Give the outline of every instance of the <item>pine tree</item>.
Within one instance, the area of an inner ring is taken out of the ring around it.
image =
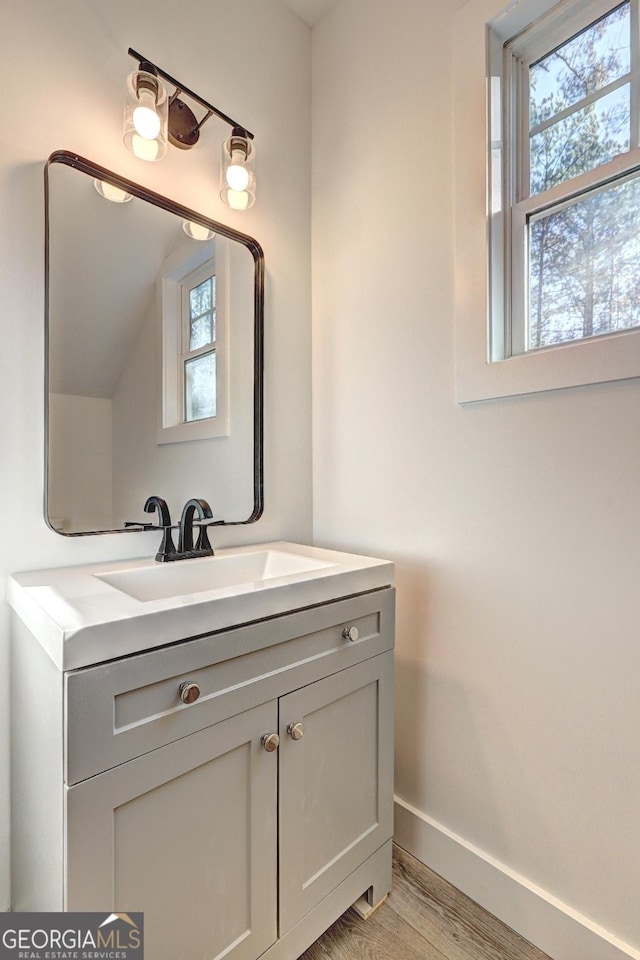
[[[531,222],[529,234],[530,271],[529,276],[529,347],[537,347],[635,326],[640,318],[640,247],[637,240],[640,224],[640,181],[631,180],[596,191],[561,209]],[[594,168],[629,149],[630,116],[628,86],[608,94],[535,133],[530,139],[530,189],[533,196]],[[594,93],[627,70],[628,47],[607,45],[606,31],[628,19],[628,7],[621,7],[536,65],[531,72],[531,128]],[[551,91],[540,96],[540,89]]]

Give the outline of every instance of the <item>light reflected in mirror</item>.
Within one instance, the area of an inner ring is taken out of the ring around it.
[[[47,399],[46,514],[49,525],[62,534],[75,535],[127,529],[126,523],[150,523],[142,508],[149,494],[167,499],[175,522],[186,499],[196,496],[209,501],[217,523],[247,523],[258,519],[262,511],[262,411],[263,255],[257,242],[67,152],[58,152],[47,163]],[[122,191],[133,196],[129,202],[108,202]],[[106,186],[96,190],[94,180]]]

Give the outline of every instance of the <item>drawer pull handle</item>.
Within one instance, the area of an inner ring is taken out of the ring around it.
[[[345,627],[342,632],[342,637],[346,640],[348,640],[352,642],[356,642],[359,638],[359,630],[355,625],[350,627]]]
[[[278,734],[274,733],[264,734],[261,738],[261,742],[264,750],[270,753],[275,751],[279,745],[279,738]]]
[[[186,681],[180,684],[179,691],[180,700],[185,704],[191,704],[198,700],[200,696],[200,688],[197,683],[190,681]]]
[[[290,723],[287,728],[287,732],[290,738],[294,741],[298,741],[302,739],[304,735],[304,726],[303,722]]]

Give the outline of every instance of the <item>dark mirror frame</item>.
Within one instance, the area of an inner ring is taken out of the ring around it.
[[[50,331],[49,275],[50,232],[49,199],[50,190],[49,169],[54,164],[62,164],[74,168],[87,175],[107,182],[182,219],[197,223],[224,237],[240,242],[248,249],[254,259],[254,385],[253,389],[254,505],[250,516],[244,520],[215,520],[212,525],[220,526],[241,525],[256,522],[262,515],[264,507],[264,424],[263,401],[264,367],[264,254],[261,246],[255,239],[198,213],[69,151],[61,150],[52,153],[45,164],[44,177],[45,205],[45,337],[44,352],[45,374],[45,448],[44,515],[47,525],[58,534],[69,537],[90,536],[102,534],[140,532],[144,529],[143,525],[109,530],[70,532],[59,531],[49,522],[48,497],[50,452],[49,447],[49,353]],[[161,477],[155,486],[161,491]]]

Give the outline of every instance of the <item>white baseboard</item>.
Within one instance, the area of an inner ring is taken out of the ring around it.
[[[395,842],[424,863],[555,960],[640,960],[640,951],[625,943],[547,892],[396,796],[395,801]]]

